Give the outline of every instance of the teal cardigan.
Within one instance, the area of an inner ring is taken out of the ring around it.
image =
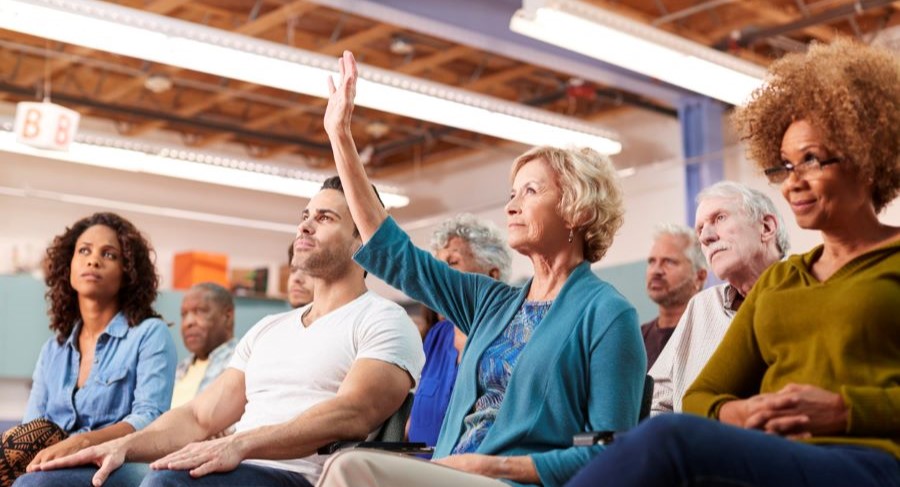
[[[572,272],[549,310],[524,348],[514,369],[495,421],[476,453],[505,456],[531,455],[543,486],[561,486],[604,447],[572,447],[572,436],[580,432],[602,430],[623,431],[637,424],[646,364],[646,358],[635,310],[617,290],[593,274],[588,263],[584,262]],[[479,358],[511,321],[526,297],[531,281],[520,287],[513,287],[482,275],[459,272],[415,246],[392,219],[388,218],[354,257],[363,268],[450,319],[468,336],[454,389],[433,458],[448,456],[464,430],[463,419],[472,410],[477,397],[477,374]]]

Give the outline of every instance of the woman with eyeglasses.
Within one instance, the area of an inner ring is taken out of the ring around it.
[[[900,185],[900,61],[893,54],[843,39],[828,45],[813,45],[807,53],[790,55],[774,63],[767,83],[734,117],[735,125],[770,182],[780,188],[801,228],[820,231],[824,244],[773,265],[757,281],[710,361],[684,397],[684,411],[709,418],[683,415],[658,416],[615,440],[615,444],[571,481],[570,486],[595,485],[601,478],[604,486],[727,485],[779,487],[784,486],[900,486],[900,228],[881,223],[877,215],[897,196]]]

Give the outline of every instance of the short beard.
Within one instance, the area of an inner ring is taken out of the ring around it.
[[[333,246],[327,248],[319,247],[312,251],[294,253],[294,263],[302,272],[311,277],[328,281],[333,281],[349,272],[350,266],[354,265],[351,257],[350,244],[345,247],[336,248]]]
[[[682,305],[687,303],[695,293],[695,284],[692,276],[666,294],[657,298],[650,298],[658,305],[665,308],[672,307],[678,305]]]

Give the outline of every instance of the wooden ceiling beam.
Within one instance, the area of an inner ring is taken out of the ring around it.
[[[181,7],[191,0],[155,0],[145,6],[144,10],[155,13],[165,15]]]
[[[319,7],[315,4],[304,0],[295,0],[261,16],[256,19],[237,28],[234,32],[246,35],[256,36],[272,28],[286,23],[290,18],[304,15]]]
[[[245,82],[239,82],[233,86],[228,86],[226,90],[210,95],[204,95],[200,101],[187,105],[176,110],[177,114],[182,117],[191,117],[208,108],[225,102],[237,96],[243,91],[251,91],[259,88],[259,85]]]
[[[469,46],[458,45],[451,48],[443,50],[431,55],[417,59],[396,68],[395,71],[407,74],[424,72],[438,66],[467,55],[477,51]]]
[[[645,24],[651,25],[656,17],[632,7],[626,6],[619,2],[611,0],[588,0],[588,2],[597,7],[617,14]],[[718,40],[675,24],[670,23],[660,27],[660,29],[687,38],[705,45],[711,45]]]
[[[146,81],[150,76],[149,74],[144,74],[139,76],[130,78],[124,81],[119,82],[113,87],[104,91],[99,95],[99,99],[106,103],[111,103],[116,101],[136,90],[143,88]]]
[[[184,5],[184,10],[201,15],[205,18],[207,24],[214,25],[211,17],[217,17],[222,21],[229,21],[233,22],[237,19],[241,19],[246,15],[243,13],[234,11],[223,8],[213,6],[203,3],[195,3],[191,2]],[[234,24],[232,24],[232,29]],[[231,30],[230,28],[226,30]]]
[[[496,85],[501,85],[508,81],[534,72],[535,68],[530,65],[522,65],[489,75],[465,84],[464,88],[476,91],[484,90]],[[287,117],[310,110],[310,108],[324,106],[327,102],[323,99],[318,99],[307,105],[300,105],[280,110],[257,118],[246,123],[245,127],[255,130],[261,130]],[[229,140],[234,136],[230,134],[218,134],[211,137],[204,138],[198,145],[204,146]],[[417,69],[428,69],[429,63],[418,64]],[[408,69],[405,74],[416,74],[416,69]],[[278,149],[289,150],[289,147],[283,147]],[[432,55],[424,60],[437,55]]]
[[[774,5],[768,0],[745,0],[731,5],[741,8],[749,15],[754,14],[762,20],[766,22],[770,22],[774,24],[785,24],[799,20],[798,15],[787,12],[778,6]],[[819,25],[797,30],[818,40],[828,42],[832,40],[836,34],[835,30],[825,25]],[[741,26],[732,24],[710,32],[708,34],[714,41],[724,38],[732,32],[736,30],[741,30]],[[748,24],[747,20],[745,16],[741,22],[744,27]]]
[[[734,29],[727,30],[723,33],[718,31],[701,33],[673,23],[670,23],[657,28],[707,46],[713,46]],[[592,4],[598,7],[651,26],[656,17],[646,13],[610,0],[587,0]],[[749,61],[766,66],[771,60],[758,55],[749,49],[742,49],[731,53]],[[743,5],[752,2],[748,1],[736,2]]]
[[[260,17],[237,28],[235,32],[246,35],[255,35],[266,31],[273,27],[287,22],[287,19],[293,16],[302,15],[318,7],[317,5],[301,0],[297,0],[282,6]],[[261,86],[242,82],[238,88],[221,92],[203,99],[198,102],[181,107],[177,112],[182,116],[193,116],[215,104],[222,103],[234,97],[240,90],[251,91],[258,90]],[[128,131],[128,135],[136,136],[165,126],[165,122],[157,121],[149,121],[134,127]]]
[[[356,51],[361,46],[369,43],[373,41],[387,36],[400,29],[392,25],[379,23],[372,27],[348,36],[320,49],[319,52],[322,54],[337,56],[341,54],[346,50]]]
[[[245,127],[255,130],[263,129],[285,118],[320,107],[324,107],[327,101],[323,99],[315,99],[311,103],[282,109],[256,118],[245,123]],[[471,51],[467,48],[463,49],[461,45],[422,59],[422,63],[415,61],[396,70],[409,74],[415,74],[439,65],[442,57],[444,63],[453,58],[459,57]],[[385,24],[379,25],[350,36],[322,50],[323,53],[334,53],[338,50],[366,40],[366,42],[395,31],[395,27]],[[217,134],[213,136],[204,138],[198,145],[205,146],[216,143],[225,142],[233,138],[232,134]],[[274,151],[279,153],[289,149],[284,147]]]
[[[480,91],[489,89],[497,85],[501,85],[511,80],[528,75],[534,72],[537,69],[531,65],[525,64],[479,78],[463,85],[464,88],[475,91]]]
[[[64,52],[74,57],[59,57],[55,58],[49,62],[49,66],[45,66],[46,60],[41,58],[38,63],[33,69],[23,73],[18,77],[18,84],[31,85],[42,79],[47,72],[51,79],[57,74],[63,71],[76,63],[78,56],[85,56],[94,51],[84,47],[67,45]]]

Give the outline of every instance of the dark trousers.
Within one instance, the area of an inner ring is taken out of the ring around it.
[[[790,440],[758,431],[738,428],[695,416],[678,414],[666,414],[646,421],[627,433],[617,436],[614,443],[567,483],[567,487],[616,487],[620,486],[653,487],[661,486],[696,487],[900,487],[900,461],[890,454],[878,449],[845,445],[813,445]]]

